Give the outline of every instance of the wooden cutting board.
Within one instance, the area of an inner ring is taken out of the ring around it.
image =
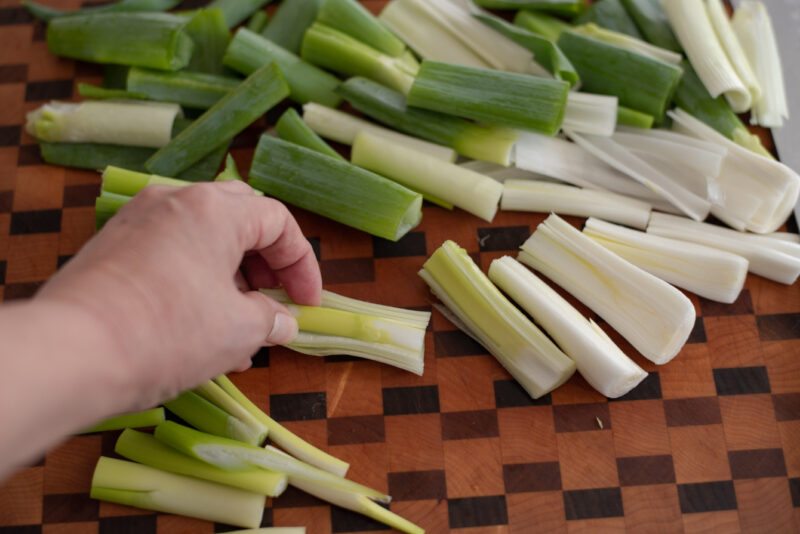
[[[636,532],[748,532],[787,533],[800,531],[800,283],[788,287],[751,275],[739,300],[730,306],[691,297],[699,317],[688,344],[673,362],[659,368],[649,363],[609,329],[624,351],[650,372],[649,378],[624,399],[608,402],[577,376],[549,396],[533,403],[493,358],[435,311],[426,342],[426,368],[422,377],[370,362],[344,357],[319,359],[276,348],[258,354],[254,368],[232,378],[255,402],[308,441],[353,464],[349,477],[393,495],[392,510],[423,526],[429,533]],[[42,23],[33,22],[16,0],[0,0],[0,296],[8,300],[27,298],[94,234],[93,201],[99,190],[99,174],[43,165],[34,140],[23,131],[25,113],[52,99],[73,99],[77,82],[100,83],[100,68],[57,58],[47,51]],[[501,212],[491,225],[466,214],[426,206],[422,225],[397,244],[378,239],[299,210],[293,210],[318,254],[326,289],[387,305],[430,309],[432,298],[416,273],[427,257],[447,238],[459,242],[486,269],[493,258],[514,253],[544,216]],[[88,496],[93,466],[101,454],[112,455],[117,432],[71,438],[0,487],[0,534],[212,533],[232,530],[226,526],[92,501]],[[268,503],[263,525],[307,526],[310,534],[383,530],[380,525],[292,490]],[[257,137],[278,116],[273,113],[236,139],[232,152],[242,168],[248,168]],[[78,0],[60,2],[65,9],[79,7]],[[377,12],[384,1],[365,2]]]

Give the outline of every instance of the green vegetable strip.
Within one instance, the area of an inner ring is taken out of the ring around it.
[[[311,63],[347,76],[363,76],[406,94],[413,81],[417,70],[410,67],[406,61],[386,55],[344,33],[320,23],[315,23],[306,32],[302,43],[301,52],[302,58]]]
[[[164,70],[177,70],[185,67],[191,58],[194,46],[192,39],[185,32],[186,19],[175,15],[160,13],[111,13],[57,18],[47,27],[47,43],[51,52],[58,55],[91,62],[141,66]]]
[[[405,44],[396,36],[379,20],[366,9],[362,4],[355,0],[325,0],[317,16],[317,21],[342,32],[390,56],[397,57],[402,55],[406,50]]]
[[[154,174],[173,175],[187,168],[222,144],[227,143],[236,135],[289,94],[289,89],[277,67],[272,64],[258,70],[220,100],[190,126],[157,152],[145,163],[145,167]]]
[[[167,185],[181,187],[191,185],[191,182],[183,181],[171,178],[132,171],[126,169],[109,166],[103,171],[102,178],[102,191],[127,196],[133,196],[149,185]]]
[[[120,436],[115,446],[115,452],[127,459],[161,470],[214,482],[273,497],[280,495],[287,486],[287,478],[283,473],[271,472],[262,468],[255,468],[234,472],[226,471],[217,467],[185,455],[161,443],[151,435],[126,428]]]
[[[186,33],[194,41],[194,52],[185,70],[221,75],[226,73],[222,60],[231,37],[230,31],[227,26],[223,12],[218,9],[203,9],[193,12],[185,28]]]
[[[295,54],[299,54],[304,33],[313,23],[324,0],[283,0],[279,8],[270,20],[262,33],[264,37]]]
[[[595,2],[588,10],[572,22],[579,24],[584,24],[592,22],[602,27],[641,39],[645,39],[633,20],[620,0],[600,0],[599,2]]]
[[[291,52],[257,34],[243,28],[237,31],[226,52],[223,61],[225,65],[245,75],[249,75],[273,61],[284,76],[291,90],[290,98],[302,104],[311,101],[331,107],[338,107],[342,98],[335,92],[340,83],[339,79],[317,67],[306,62]]]
[[[536,34],[519,26],[514,25],[496,16],[477,12],[474,16],[490,27],[532,52],[537,63],[553,74],[556,79],[567,81],[572,88],[581,80],[569,60],[552,40]]]
[[[83,83],[78,83],[78,93],[82,98],[97,99],[145,99],[149,98],[145,94],[132,92],[121,89],[110,89],[89,84]]]
[[[35,17],[48,23],[55,18],[104,13],[139,12],[150,12],[167,11],[177,6],[183,0],[122,0],[122,1],[103,6],[91,7],[70,11],[66,11],[49,7],[30,1],[23,1],[22,5]]]
[[[265,28],[269,18],[267,12],[262,10],[260,10],[255,12],[249,20],[246,26],[247,29],[255,33],[261,33]]]
[[[232,439],[255,445],[261,445],[266,437],[266,431],[262,432],[249,426],[244,422],[236,418],[202,397],[188,390],[171,401],[163,403],[165,407],[188,423],[198,429],[207,433]]]
[[[279,119],[275,127],[279,137],[285,140],[343,161],[347,161],[341,155],[332,148],[307,125],[299,115],[294,108],[289,108]]]
[[[232,28],[240,24],[272,0],[214,0],[205,7],[208,9],[219,9],[223,14],[228,28]]]
[[[563,31],[569,30],[571,26],[559,19],[545,14],[535,13],[530,11],[522,10],[518,12],[513,21],[514,25],[519,26],[532,32],[557,42],[560,35]]]
[[[408,95],[408,105],[468,118],[487,123],[539,132],[554,136],[560,129],[564,117],[569,86],[567,82],[513,73],[508,73],[479,68],[459,66],[425,60],[422,65]]]
[[[239,85],[242,80],[240,79],[199,72],[180,71],[174,72],[159,71],[132,67],[129,72],[127,85],[128,90],[139,94],[143,94],[148,98],[153,100],[178,103],[183,106],[206,109],[211,107],[224,96]]]
[[[243,180],[239,172],[235,161],[230,152],[226,157],[225,164],[225,168],[218,175],[213,181],[224,181]]]
[[[420,222],[422,197],[402,186],[375,174],[314,151],[264,134],[260,140],[253,159],[249,183],[252,187],[281,200],[377,236],[396,241]]]
[[[95,227],[97,231],[112,217],[117,213],[119,209],[132,199],[132,197],[113,193],[102,192],[101,196],[97,197],[95,201]]]
[[[541,11],[545,11],[567,16],[574,16],[583,13],[587,8],[586,3],[582,0],[475,0],[476,4],[489,9],[513,10],[518,9],[529,9]]]
[[[355,109],[376,120],[408,134],[442,145],[451,147],[466,157],[508,165],[510,161],[511,150],[518,137],[517,132],[498,126],[486,126],[473,123],[463,119],[439,113],[407,106],[405,96],[370,80],[356,77],[348,80],[341,85],[339,92]]]
[[[617,111],[617,124],[630,126],[645,129],[649,129],[653,126],[654,120],[653,116],[621,106],[618,106]]]
[[[98,423],[82,431],[81,434],[98,432],[102,432],[110,430],[118,430],[128,428],[136,428],[156,426],[165,420],[164,409],[159,407],[151,410],[117,416]]]
[[[682,52],[682,48],[679,43],[675,35],[659,0],[622,0],[628,12],[647,41],[660,47],[677,52]]]
[[[674,93],[683,71],[678,67],[650,58],[638,53],[573,32],[563,32],[558,41],[558,45],[570,60],[577,70],[582,82],[582,89],[588,92],[617,96],[621,105],[652,115],[657,123],[661,121]]]

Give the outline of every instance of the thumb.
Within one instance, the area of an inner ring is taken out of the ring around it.
[[[281,304],[259,291],[250,291],[242,294],[252,308],[251,316],[257,318],[259,327],[263,333],[262,345],[284,345],[289,343],[297,336],[298,330],[297,322],[293,315]]]

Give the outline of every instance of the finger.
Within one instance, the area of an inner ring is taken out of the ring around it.
[[[240,270],[235,273],[234,277],[234,281],[236,286],[238,290],[242,292],[248,292],[251,288],[242,272]]]
[[[298,331],[297,321],[283,305],[261,293],[257,291],[251,291],[243,294],[247,316],[251,317],[256,320],[253,335],[256,337],[252,340],[262,345],[284,345],[294,340]]]
[[[243,372],[251,368],[252,366],[252,360],[248,358],[247,360],[238,366],[233,369],[232,371],[238,373]]]
[[[267,265],[265,260],[258,253],[251,255],[246,255],[242,262],[242,270],[247,281],[251,288],[255,289],[270,288],[274,288],[279,286],[279,281],[277,277]]]

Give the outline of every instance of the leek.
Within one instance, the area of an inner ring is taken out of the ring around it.
[[[595,24],[612,31],[639,39],[643,38],[639,30],[634,21],[628,13],[621,0],[600,0],[593,3],[587,11],[573,21],[574,24]]]
[[[264,30],[267,24],[269,18],[266,11],[260,10],[254,13],[248,21],[246,28],[250,31],[259,34]]]
[[[683,59],[681,54],[653,45],[633,36],[603,28],[591,23],[575,28],[573,31],[596,39],[610,44],[615,45],[676,66],[680,65]]]
[[[249,75],[271,62],[275,63],[285,77],[291,91],[290,97],[301,104],[310,101],[332,107],[338,106],[342,99],[334,92],[341,82],[336,77],[304,61],[291,52],[257,34],[243,28],[237,31],[230,43],[223,59],[225,65],[245,75]]]
[[[408,94],[408,105],[508,127],[541,132],[550,135],[557,133],[564,118],[569,90],[569,83],[558,80],[550,80],[521,74],[500,72],[469,67],[458,66],[425,60],[422,64]]]
[[[793,243],[784,243],[766,236],[746,234],[728,229],[704,223],[699,223],[670,215],[654,213],[647,229],[648,234],[696,243],[745,257],[749,262],[749,271],[769,279],[788,285],[794,284],[800,274],[800,246]]]
[[[170,401],[164,403],[164,406],[176,415],[199,430],[215,435],[225,437],[253,445],[261,445],[266,438],[267,430],[261,425],[254,427],[229,414],[211,402],[188,390]]]
[[[340,160],[345,161],[343,157],[320,138],[303,120],[293,108],[289,108],[279,119],[275,126],[276,132],[280,138]]]
[[[191,185],[191,182],[155,175],[150,175],[112,166],[108,166],[103,172],[102,177],[102,190],[106,192],[132,197],[149,185],[165,185],[183,187]]]
[[[132,197],[113,193],[103,192],[95,201],[95,228],[99,231],[109,219],[115,215]]]
[[[618,107],[618,97],[575,92],[569,92],[562,127],[583,133],[605,136],[613,135],[617,123]]]
[[[265,496],[235,488],[166,472],[139,464],[105,457],[100,457],[92,481],[90,496],[96,499],[162,512],[177,514],[249,528],[260,526],[266,500]]]
[[[146,12],[167,11],[177,6],[183,0],[124,0],[106,5],[92,7],[88,7],[71,11],[66,11],[45,6],[29,0],[22,1],[22,4],[33,16],[45,22],[49,22],[54,19],[62,17],[69,17],[79,15],[87,15],[103,13]]]
[[[179,70],[188,64],[194,48],[193,41],[185,32],[186,19],[176,15],[160,13],[110,13],[56,18],[47,27],[47,43],[51,52],[57,55],[93,62],[140,66],[164,70]]]
[[[186,34],[194,41],[194,50],[191,58],[185,70],[204,73],[222,75],[229,74],[222,64],[222,59],[231,37],[223,12],[218,9],[201,9],[185,15],[189,18],[185,28]]]
[[[643,129],[649,129],[653,126],[654,118],[652,115],[647,114],[622,106],[617,106],[617,124]]]
[[[511,151],[518,137],[517,132],[503,127],[479,125],[456,117],[407,106],[405,97],[401,94],[364,78],[351,78],[341,85],[339,92],[352,107],[368,116],[401,131],[441,145],[452,147],[460,154],[470,158],[488,161],[506,165],[510,163]]]
[[[646,229],[652,208],[645,202],[621,195],[600,190],[582,189],[567,185],[549,183],[533,180],[512,180],[505,180],[501,208],[505,211],[523,211],[560,214],[583,217],[596,217],[641,229]]]
[[[36,138],[47,142],[100,143],[156,148],[166,146],[171,140],[174,120],[181,115],[180,107],[174,104],[132,101],[89,101],[78,103],[68,103],[53,101],[27,114],[26,130]]]
[[[475,3],[483,7],[494,9],[528,9],[551,12],[561,15],[570,16],[578,15],[586,10],[587,6],[583,0],[475,0]]]
[[[114,451],[125,458],[156,469],[209,481],[272,497],[280,495],[288,486],[288,478],[283,474],[254,467],[250,469],[234,472],[227,471],[182,454],[158,441],[150,434],[141,433],[131,429],[126,429],[117,440]]]
[[[454,162],[457,156],[453,149],[394,131],[382,127],[341,111],[332,109],[312,102],[303,106],[303,120],[312,130],[321,136],[346,145],[352,145],[357,135],[363,130],[390,139],[395,143],[419,151],[447,162]]]
[[[118,430],[128,428],[132,428],[156,426],[165,420],[164,410],[162,407],[136,413],[119,415],[100,422],[80,432],[83,434],[87,433],[102,432],[110,430]]]
[[[187,168],[222,144],[227,142],[289,94],[289,89],[275,64],[259,69],[226,95],[187,128],[151,157],[145,165],[149,171],[156,174],[169,175],[177,173]]]
[[[608,398],[617,398],[629,392],[646,377],[647,373],[626,356],[595,322],[585,318],[561,296],[535,275],[511,257],[505,256],[492,262],[489,271],[489,278],[536,320],[575,362],[577,369],[590,385]]]
[[[487,176],[501,183],[511,179],[548,181],[554,183],[561,183],[561,180],[551,178],[540,174],[515,167],[505,167],[497,164],[476,160],[471,160],[458,164],[462,167],[479,173]]]
[[[380,237],[397,241],[420,222],[422,196],[406,188],[370,172],[306,148],[264,135],[259,141],[251,168],[249,184],[253,187],[286,202]]]
[[[78,83],[77,88],[79,96],[85,99],[136,99],[143,100],[147,99],[147,96],[141,93],[130,92],[123,89],[111,89],[103,87],[98,87],[90,84],[82,83]]]
[[[226,155],[225,164],[225,168],[215,177],[214,181],[220,182],[223,181],[231,181],[235,180],[244,181],[239,172],[235,161],[230,153]]]
[[[465,326],[471,335],[487,348],[533,398],[539,398],[567,381],[575,371],[575,363],[558,349],[542,332],[508,301],[480,270],[465,251],[452,241],[446,241],[426,262],[419,273],[430,289]]]
[[[705,246],[647,234],[590,218],[586,223],[583,233],[613,252],[651,274],[676,286],[687,290],[707,299],[730,304],[736,300],[743,287],[748,269],[748,262],[744,257]]]
[[[204,7],[207,9],[219,9],[223,14],[229,29],[237,26],[246,20],[272,0],[214,0]]]
[[[667,17],[663,10],[660,0],[622,0],[628,12],[634,20],[646,40],[655,45],[676,52],[681,52],[682,50],[673,32]]]
[[[513,21],[513,24],[521,27],[535,34],[540,35],[553,41],[557,41],[563,31],[571,29],[570,25],[559,19],[548,15],[525,10],[520,10],[516,15]]]
[[[396,57],[402,56],[406,50],[405,44],[356,0],[326,0],[319,11],[317,17],[317,21],[351,36],[356,39],[389,56]]]
[[[240,84],[241,79],[198,72],[181,71],[177,72],[170,72],[150,70],[134,67],[129,70],[127,81],[128,90],[145,95],[152,100],[177,103],[183,106],[206,109],[211,107],[224,96]]]
[[[353,164],[389,178],[413,190],[421,192],[426,198],[430,196],[463,209],[491,223],[496,213],[503,190],[502,185],[492,179],[412,149],[395,144],[380,136],[376,136],[368,132],[362,132],[357,136],[353,146],[351,159]]]
[[[323,0],[284,0],[268,23],[262,34],[265,38],[287,50],[295,54],[299,54],[304,33],[313,24]]]
[[[249,428],[252,435],[257,436],[255,445],[259,445],[268,433],[268,428],[251,413],[222,389],[219,385],[212,381],[208,381],[194,388],[193,393],[234,417]]]
[[[553,213],[548,217],[522,246],[519,260],[542,273],[601,316],[645,357],[658,364],[667,363],[680,351],[695,324],[695,311],[692,302],[678,290],[661,280],[635,266],[596,243]]]

